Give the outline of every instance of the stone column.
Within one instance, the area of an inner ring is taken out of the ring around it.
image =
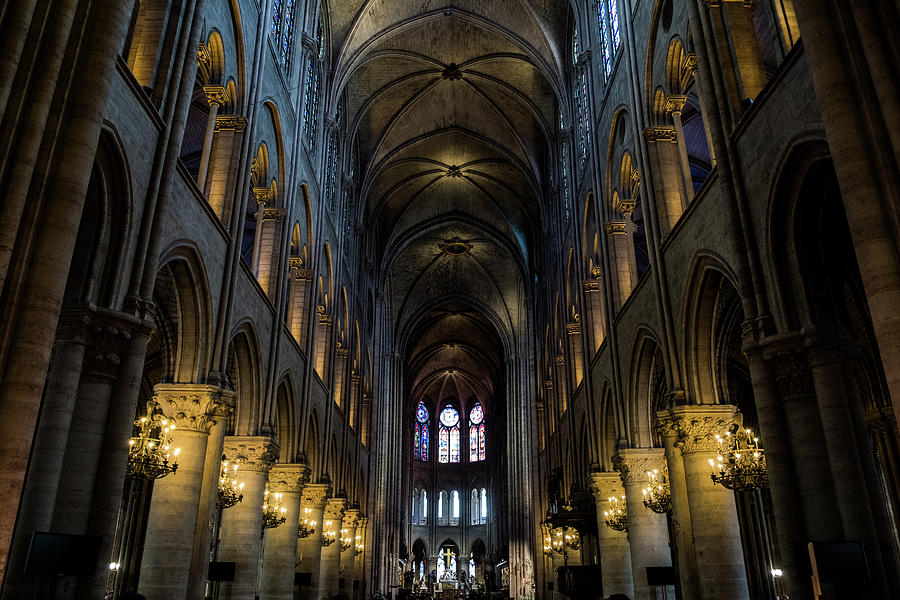
[[[671,566],[671,555],[668,543],[667,525],[665,517],[649,510],[643,506],[643,490],[648,484],[647,472],[656,469],[661,470],[665,468],[663,450],[654,448],[645,449],[624,449],[617,452],[613,458],[614,467],[620,472],[625,492],[628,521],[628,536],[630,544],[631,560],[635,600],[650,600],[655,597],[651,596],[646,573],[647,567]]]
[[[267,204],[270,199],[270,189],[267,187],[255,187],[252,191],[257,203],[256,222],[256,226],[254,238],[254,244],[250,267],[252,273],[258,277],[264,216]]]
[[[257,278],[263,290],[271,299],[274,293],[277,278],[279,254],[281,250],[281,233],[283,228],[282,224],[288,214],[284,208],[265,208],[262,212],[262,225],[260,229],[260,253],[257,271]]]
[[[268,473],[278,456],[278,445],[268,436],[225,436],[224,453],[227,461],[238,463],[237,480],[243,483],[243,501],[223,512],[221,526],[221,538],[218,557],[219,561],[236,562],[234,581],[221,583],[220,596],[221,600],[253,600],[257,596],[262,548],[262,506]]]
[[[206,193],[210,205],[224,225],[230,222],[232,209],[231,200],[234,196],[234,189],[237,184],[242,139],[247,127],[247,120],[244,116],[228,115],[218,115],[216,120],[211,152],[208,183]]]
[[[289,261],[290,267],[290,285],[288,315],[288,326],[297,344],[305,344],[306,338],[307,308],[307,300],[313,275],[312,271],[303,267],[303,259],[299,256],[292,256]]]
[[[331,493],[331,488],[329,484],[318,483],[305,485],[302,491],[300,514],[300,519],[307,518],[315,522],[315,530],[311,535],[305,538],[299,538],[297,542],[297,571],[312,573],[311,589],[306,593],[315,593],[319,586],[320,561],[322,549],[322,539],[324,512],[327,501]]]
[[[625,492],[618,472],[595,472],[590,474],[591,486],[596,505],[599,554],[603,586],[602,593],[604,597],[616,594],[623,594],[630,598],[634,597],[634,591],[630,549],[627,533],[615,531],[605,525],[604,512],[609,510],[609,497],[621,497]]]
[[[365,550],[366,536],[366,532],[368,521],[368,517],[361,516],[357,523],[356,533],[354,545],[355,564],[354,579],[360,581],[360,588],[359,592],[355,592],[352,596],[355,600],[362,598],[362,589],[364,578]],[[363,547],[360,553],[357,547],[358,544],[362,544]]]
[[[604,230],[610,238],[611,263],[615,272],[611,282],[617,310],[623,305],[629,296],[637,281],[637,275],[634,257],[634,250],[632,240],[632,226],[629,218],[621,220],[610,221],[604,222]]]
[[[225,88],[221,86],[212,85],[203,87],[210,108],[207,126],[197,178],[197,184],[200,190],[206,195],[207,191],[206,179],[212,150],[214,133],[216,128],[216,121],[219,108],[225,104],[227,98]]]
[[[318,597],[323,598],[330,598],[338,593],[338,582],[340,562],[340,531],[343,520],[343,513],[347,504],[346,498],[330,498],[326,505],[322,525],[322,532],[332,530],[336,532],[334,543],[321,547],[321,556],[319,570],[319,576]]]
[[[734,492],[712,482],[709,460],[717,458],[719,447],[714,435],[723,435],[733,424],[736,407],[731,405],[694,405],[678,407],[659,413],[658,419],[663,427],[677,431],[678,440],[677,444],[682,456],[697,566],[700,598],[709,600],[724,598],[739,600],[749,598],[740,529],[734,499]]]
[[[262,568],[260,578],[260,600],[292,600],[294,589],[293,583],[297,557],[298,526],[301,509],[301,492],[309,477],[309,467],[304,464],[276,464],[269,473],[269,492],[282,494],[282,504],[285,508],[285,523],[277,528],[266,530]]]
[[[573,321],[566,323],[566,329],[567,339],[571,361],[570,373],[572,380],[572,384],[576,389],[583,378],[584,362],[582,336],[580,315],[576,314]]]
[[[219,407],[220,393],[219,388],[202,384],[157,384],[154,397],[164,416],[175,423],[176,429],[173,435],[174,445],[181,450],[177,460],[179,466],[176,473],[155,482],[152,497],[141,569],[139,589],[145,596],[159,600],[183,600],[187,595],[190,571],[186,566],[190,564],[195,548],[195,536],[209,432],[214,423],[214,416]]]
[[[685,203],[689,202],[694,196],[693,178],[691,173],[686,141],[681,117],[683,108],[687,100],[687,96],[675,95],[669,95],[666,99],[664,109],[672,117],[675,133],[675,141],[677,148],[684,186],[685,199]]]
[[[560,347],[560,353],[554,356],[556,384],[556,389],[559,414],[561,416],[568,410],[568,395],[567,375],[565,365],[565,357]]]
[[[318,320],[318,326],[315,335],[315,371],[323,382],[327,381],[328,369],[327,371],[329,346],[333,321],[332,315],[328,314],[326,306],[320,304],[317,308]]]
[[[604,306],[605,298],[600,287],[601,272],[599,267],[594,267],[593,278],[583,280],[582,284],[585,297],[585,302],[587,306],[586,313],[588,315],[589,327],[591,334],[591,355],[588,362],[593,358],[593,354],[598,351],[605,338],[605,330],[604,323],[605,315]]]
[[[339,577],[344,579],[344,587],[338,593],[342,592],[351,597],[352,591],[353,581],[355,577],[355,540],[359,519],[359,508],[349,508],[345,511],[342,525],[342,529],[346,530],[345,535],[350,542],[350,547],[346,550],[342,550],[340,557],[340,562]]]
[[[655,194],[660,227],[660,237],[664,237],[675,225],[680,218],[686,204],[684,193],[683,177],[679,173],[677,162],[678,139],[674,127],[668,126],[656,126],[645,129],[644,134],[654,173],[652,179]]]

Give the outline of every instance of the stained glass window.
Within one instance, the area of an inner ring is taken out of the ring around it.
[[[319,74],[318,65],[311,56],[307,59],[306,72],[306,79],[304,91],[303,114],[303,119],[304,141],[311,152],[315,150],[318,114]]]
[[[429,437],[429,430],[428,426],[429,414],[428,410],[424,403],[420,402],[417,407],[416,414],[416,421],[414,427],[414,458],[423,461],[428,461]]]
[[[613,45],[613,52],[617,51],[620,43],[619,23],[617,5],[617,0],[609,0],[610,20],[611,29]]]
[[[469,461],[474,462],[480,461],[485,459],[485,423],[484,412],[480,403],[476,403],[471,410],[469,414],[469,420],[470,424],[469,433],[469,447],[470,452]]]
[[[329,136],[326,160],[326,182],[325,187],[326,191],[327,205],[333,215],[335,212],[336,204],[335,200],[337,191],[337,179],[339,146],[337,128],[331,132]]]
[[[295,11],[296,0],[273,0],[272,9],[272,27],[271,32],[280,64],[283,70],[287,72],[290,66],[293,46],[294,13]]]
[[[590,147],[590,130],[589,107],[587,99],[587,85],[585,69],[580,67],[579,72],[579,80],[576,85],[576,107],[578,111],[579,137],[582,164],[586,161],[589,147]]]
[[[604,79],[608,79],[611,73],[611,65],[612,55],[608,33],[607,0],[598,0],[598,17],[600,33],[600,46],[603,68]]]
[[[569,171],[568,164],[569,160],[568,147],[568,142],[563,142],[561,164],[562,181],[561,182],[562,192],[561,194],[564,206],[564,213],[566,221],[568,221],[570,217],[569,186]]]
[[[439,462],[444,463],[458,463],[460,459],[460,437],[459,414],[457,410],[451,406],[447,406],[441,411],[439,419],[440,423],[439,442]]]

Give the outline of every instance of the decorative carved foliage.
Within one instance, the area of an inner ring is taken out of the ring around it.
[[[715,436],[723,434],[733,425],[736,407],[731,405],[695,405],[693,406],[680,406],[657,414],[658,427],[662,435],[678,437],[676,444],[684,455],[697,452],[718,452],[718,443]]]
[[[224,453],[229,461],[237,462],[240,466],[240,470],[245,471],[268,473],[277,459],[279,446],[269,438],[264,436],[228,436],[225,441],[224,448]]]
[[[208,433],[221,409],[221,394],[219,388],[212,386],[200,384],[158,384],[154,389],[154,399],[165,417],[175,422],[177,430],[185,430]]]
[[[331,488],[329,484],[308,484],[303,487],[301,501],[303,508],[316,509],[320,510],[324,509],[331,494]]]
[[[268,474],[269,488],[272,492],[293,493],[297,493],[301,491],[304,485],[308,483],[310,474],[310,470],[308,466],[304,464],[279,464],[272,467]]]
[[[604,502],[611,497],[618,497],[624,494],[624,490],[619,472],[605,472],[603,473],[593,473],[590,475],[591,479],[591,490],[597,503]]]
[[[646,484],[649,480],[646,472],[655,470],[665,470],[664,450],[649,447],[648,449],[629,449],[621,450],[613,456],[613,466],[621,475],[621,479],[624,485],[635,484]]]

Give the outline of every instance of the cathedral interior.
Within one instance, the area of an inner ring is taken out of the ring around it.
[[[0,595],[1,600],[562,600],[811,600],[900,598],[900,6],[886,0],[25,0],[0,3]]]

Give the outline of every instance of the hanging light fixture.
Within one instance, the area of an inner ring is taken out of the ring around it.
[[[312,512],[310,508],[303,508],[303,516],[300,520],[298,532],[298,538],[309,538],[315,531],[316,521],[311,518]]]
[[[175,424],[165,420],[157,421],[152,418],[152,409],[153,403],[148,403],[147,414],[134,422],[139,434],[129,440],[129,453],[126,474],[128,478],[152,480],[159,479],[176,472],[178,466],[174,459],[179,453],[180,449],[172,447],[171,435],[175,428]]]
[[[652,471],[647,471],[648,481],[648,487],[643,490],[643,502],[644,506],[657,513],[662,514],[668,514],[671,510],[671,495],[669,485],[665,475],[655,469]]]
[[[356,542],[355,546],[354,553],[357,556],[361,555],[364,551],[364,545],[362,542],[360,535],[356,535]]]
[[[562,533],[565,546],[569,549],[576,551],[581,548],[581,538],[579,532],[574,527],[564,527]]]
[[[543,539],[543,553],[547,558],[552,557],[553,554],[553,550],[551,534],[551,529],[548,523],[542,521],[541,528],[544,534]]]
[[[263,505],[262,504],[263,517],[262,524],[265,529],[276,528],[286,522],[286,509],[282,504],[282,493],[277,493],[271,494],[266,484]]]
[[[335,543],[337,539],[337,533],[334,528],[332,520],[324,521],[322,539],[322,546],[327,547]]]
[[[556,528],[551,531],[552,537],[552,550],[558,554],[563,554],[566,548],[564,539],[563,534],[563,528]]]
[[[763,449],[759,447],[759,438],[754,436],[752,430],[736,427],[734,432],[729,431],[723,436],[715,435],[719,448],[719,454],[716,460],[708,459],[712,470],[711,478],[714,483],[735,491],[747,491],[769,487],[765,453]]]
[[[609,510],[604,511],[605,525],[616,531],[627,531],[627,513],[625,505],[625,495],[621,496],[622,505],[619,504],[619,499],[615,497],[608,498],[609,506]]]
[[[341,530],[340,545],[341,552],[345,552],[351,548],[353,540],[348,534],[348,530],[345,528]]]
[[[236,477],[236,472],[238,468],[238,463],[229,463],[223,454],[220,470],[216,502],[216,506],[220,509],[226,509],[232,507],[243,500],[242,491],[244,486],[243,482],[238,483]]]

